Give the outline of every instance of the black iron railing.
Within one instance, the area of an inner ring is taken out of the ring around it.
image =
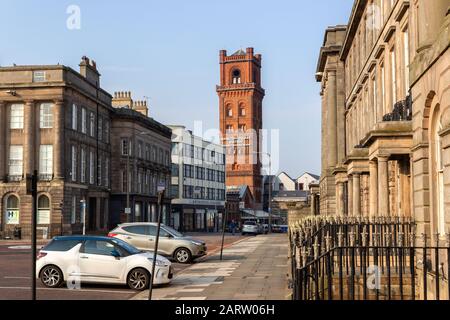
[[[383,121],[411,121],[412,119],[412,99],[410,95],[408,95],[405,100],[400,101],[396,103],[395,104],[392,112],[387,114],[383,116]]]
[[[415,224],[411,219],[399,217],[379,217],[370,219],[356,218],[333,218],[313,217],[291,226],[290,235],[291,242],[293,286],[293,298],[297,300],[380,300],[449,299],[450,293],[448,278],[450,271],[450,239],[440,240],[438,235],[434,235],[433,244],[425,234],[416,239]]]

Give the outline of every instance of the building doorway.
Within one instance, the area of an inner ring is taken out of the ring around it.
[[[88,210],[89,208],[88,217],[88,229],[89,231],[93,231],[96,230],[96,221],[97,203],[97,199],[95,198],[89,198],[89,205]]]

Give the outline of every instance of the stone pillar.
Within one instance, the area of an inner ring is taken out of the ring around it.
[[[370,175],[369,186],[369,216],[373,217],[378,215],[378,165],[376,161],[375,160],[371,160],[370,162],[369,160],[369,171]]]
[[[35,166],[35,152],[34,143],[35,133],[34,118],[35,110],[34,105],[35,107],[34,101],[26,101],[24,107],[24,138],[23,149],[24,171],[24,177],[28,174],[32,174],[35,169],[37,169]]]
[[[315,195],[313,192],[310,197],[311,205],[311,215],[315,215],[316,208],[315,210],[316,203],[315,196]]]
[[[379,156],[378,159],[378,215],[389,216],[389,191],[388,170],[388,156]]]
[[[361,184],[361,178],[360,173],[354,173],[353,176],[353,216],[361,216],[361,190],[360,192]]]
[[[348,216],[353,216],[353,177],[354,176],[350,175],[348,177]]]
[[[64,104],[62,100],[55,100],[53,109],[54,119],[54,138],[55,136],[53,147],[54,174],[55,179],[64,179],[64,155],[65,151],[64,144],[64,108]]]
[[[344,208],[345,210],[344,199],[344,183],[342,182],[338,182],[337,185],[337,192],[336,196],[337,202],[337,208],[338,214],[339,216],[343,216],[345,215]]]
[[[326,151],[328,156],[328,166],[331,168],[335,168],[337,161],[337,132],[336,128],[337,124],[337,113],[336,80],[336,71],[329,71],[327,77],[328,77],[327,84],[327,105],[328,109],[327,124],[327,140],[329,144]]]
[[[0,101],[0,123],[4,124],[0,127],[0,181],[4,181],[6,174],[6,166],[7,160],[6,158],[8,153],[6,151],[6,132],[7,128],[6,113],[6,104],[2,101]]]

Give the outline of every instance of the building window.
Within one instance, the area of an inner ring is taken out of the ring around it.
[[[98,128],[97,132],[98,140],[102,141],[103,139],[103,118],[99,116],[98,119]]]
[[[94,184],[95,180],[94,182],[94,153],[91,151],[90,150],[89,157],[89,180],[90,184]]]
[[[235,84],[240,84],[241,82],[241,73],[239,69],[234,69],[232,72],[232,83]]]
[[[53,173],[53,146],[51,145],[42,145],[40,146],[39,157],[39,171],[40,175],[46,175],[51,176]]]
[[[87,122],[86,110],[87,109],[83,108],[81,110],[82,125],[81,129],[82,133],[86,134],[87,132],[87,124],[86,120]]]
[[[139,172],[138,175],[138,193],[142,194],[143,192],[143,182],[142,184],[143,177],[141,172]]]
[[[53,126],[53,104],[49,103],[42,103],[40,106],[40,128],[52,128]]]
[[[241,116],[245,116],[246,115],[246,111],[244,107],[241,106],[239,109],[239,115]]]
[[[76,146],[72,146],[71,149],[71,179],[72,181],[76,181],[77,175],[77,150]]]
[[[24,117],[24,108],[23,104],[13,104],[12,106],[11,104],[11,109],[10,128],[13,129],[23,129]]]
[[[130,144],[129,143],[129,139],[122,139],[121,142],[121,149],[122,155],[126,156],[129,155],[129,148]]]
[[[393,47],[390,52],[390,56],[391,76],[391,81],[392,88],[391,86],[392,102],[392,109],[393,107],[397,101],[397,91],[396,93],[397,87],[396,68],[396,59],[395,48]]]
[[[143,143],[140,141],[138,141],[138,143],[137,147],[138,147],[137,151],[138,155],[137,156],[142,159],[143,157]]]
[[[44,82],[46,77],[46,75],[45,71],[34,71],[33,74],[33,82]]]
[[[102,185],[102,163],[103,157],[100,155],[97,160],[97,185],[100,186]]]
[[[232,117],[233,115],[232,107],[229,105],[227,107],[227,117]]]
[[[109,161],[110,161],[108,157],[106,157],[105,160],[105,180],[104,178],[105,182],[104,183],[106,187],[109,187]]]
[[[22,177],[23,173],[23,146],[19,145],[11,145],[10,147],[9,162],[9,175],[12,176]]]
[[[77,124],[78,116],[78,108],[76,104],[73,104],[72,107],[72,129],[74,130],[78,130]]]
[[[108,120],[106,118],[104,123],[105,129],[105,142],[109,143],[110,129],[110,124]]]
[[[240,124],[239,127],[239,131],[246,131],[246,125],[244,124]]]
[[[50,224],[50,202],[49,198],[45,195],[41,195],[38,199],[38,209],[37,220],[37,224]]]
[[[387,113],[385,107],[385,70],[384,63],[382,63],[381,66],[381,71],[380,69],[381,77],[381,105],[382,115],[386,114]]]
[[[403,32],[403,45],[404,59],[404,63],[403,67],[404,69],[404,89],[405,89],[404,93],[405,97],[408,95],[409,91],[409,66],[410,62],[409,57],[409,40],[408,27],[406,27]]]
[[[233,126],[231,125],[226,125],[226,132],[228,133],[232,133],[233,131]]]
[[[20,220],[20,202],[18,197],[14,195],[9,195],[6,201],[6,223],[9,224],[19,224]]]
[[[80,176],[81,183],[85,183],[86,181],[86,152],[85,148],[82,148],[81,151],[81,178]]]
[[[77,201],[76,196],[74,196],[72,197],[71,210],[71,224],[75,224],[76,222],[76,217]]]
[[[90,136],[93,137],[95,136],[95,116],[93,112],[91,112],[90,115]]]

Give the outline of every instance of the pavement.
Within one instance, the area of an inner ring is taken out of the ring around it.
[[[153,291],[153,299],[160,300],[288,300],[291,292],[288,288],[289,269],[288,258],[288,239],[286,234],[270,234],[268,235],[259,235],[255,237],[244,238],[226,247],[223,253],[223,260],[219,259],[219,252],[212,253],[202,261],[187,268],[177,274],[169,286],[159,288]],[[132,299],[139,300],[148,300],[148,290],[136,294]]]
[[[7,299],[31,299],[31,248],[29,240],[0,240],[0,300]],[[99,300],[103,299],[114,300],[127,300],[133,298],[138,292],[131,290],[126,285],[82,284],[81,289],[71,290],[64,286],[56,289],[45,288],[38,279],[37,284],[37,300],[58,300],[62,299],[73,300]],[[222,235],[217,233],[213,234],[194,233],[189,235],[206,241],[209,254],[214,254],[220,251]],[[194,264],[183,264],[173,263],[174,272],[175,276],[187,268],[195,266],[201,265],[203,260],[209,258],[209,255],[197,260]],[[225,248],[236,242],[241,241],[249,237],[243,237],[239,234],[233,235],[227,233],[224,243]],[[42,247],[47,241],[38,241],[38,249]],[[157,292],[165,288],[157,288],[152,292]]]

